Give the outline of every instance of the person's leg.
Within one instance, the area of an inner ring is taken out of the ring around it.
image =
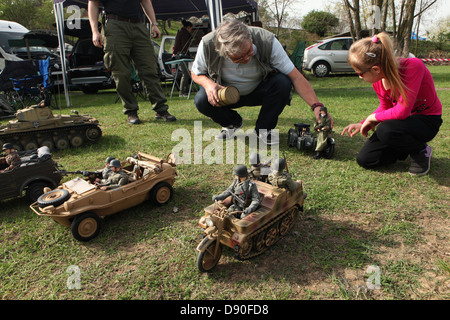
[[[131,74],[130,55],[132,44],[132,39],[130,38],[127,23],[113,20],[108,20],[105,26],[104,33],[104,51],[105,49],[104,61],[105,65],[111,73],[115,81],[117,92],[122,101],[124,114],[135,112],[139,109],[137,101],[132,91],[130,80]]]
[[[286,105],[290,103],[291,95],[292,82],[286,75],[279,73],[271,76],[260,84],[246,99],[253,100],[246,102],[250,105],[261,105],[261,107],[258,118],[255,125],[255,131],[258,133],[260,129],[265,129],[268,131],[274,129],[277,125],[279,115],[282,113]]]
[[[417,154],[427,148],[426,142],[431,141],[437,133],[442,122],[441,116],[419,116],[410,116],[403,120],[391,120],[385,121],[379,124],[374,133],[363,147],[358,155],[357,160],[362,167],[368,168],[372,168],[389,164],[394,163],[399,159],[404,160],[409,155]]]
[[[146,89],[150,101],[153,105],[153,110],[161,117],[168,113],[167,99],[161,86],[160,79],[157,72],[157,59],[153,45],[150,40],[148,30],[144,24],[135,24],[133,34],[133,47],[131,53],[131,57],[135,65],[137,73],[143,85]],[[167,121],[172,121],[177,119],[169,114],[170,118],[163,118]]]
[[[213,106],[208,102],[208,98],[205,90],[202,86],[195,96],[194,101],[195,105],[199,112],[208,117],[223,127],[236,126],[240,125],[242,123],[242,119],[240,115],[236,111],[232,109],[228,106],[217,107]]]

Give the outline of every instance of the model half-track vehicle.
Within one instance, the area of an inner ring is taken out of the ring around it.
[[[88,142],[95,143],[101,138],[102,134],[98,120],[88,115],[80,115],[75,110],[72,115],[54,115],[49,107],[32,106],[23,109],[19,109],[16,114],[16,119],[11,120],[5,125],[0,126],[0,144],[7,142],[13,143],[14,149],[19,151],[24,150],[32,150],[42,146],[47,146],[50,150],[59,149],[65,149],[71,147],[79,147]]]
[[[88,241],[96,237],[100,230],[102,218],[135,206],[148,200],[157,205],[167,204],[173,196],[173,185],[177,174],[175,168],[175,159],[171,153],[165,160],[144,153],[138,152],[135,156],[127,158],[121,165],[122,170],[128,177],[128,183],[114,189],[104,190],[95,183],[95,172],[79,171],[69,172],[60,170],[68,174],[83,174],[84,177],[77,177],[65,183],[53,190],[48,190],[34,203],[29,206],[37,215],[49,217],[61,224],[70,228],[74,238],[80,241]]]
[[[288,132],[288,147],[294,147],[300,151],[315,151],[317,144],[317,136],[311,132],[310,128],[310,124],[302,123],[295,123],[294,126],[296,128],[290,128]],[[323,152],[324,157],[329,159],[334,155],[335,149],[335,140],[331,137],[327,137],[327,145]]]
[[[260,255],[286,235],[293,226],[297,218],[299,211],[303,211],[303,204],[306,196],[303,192],[302,184],[300,181],[296,190],[292,191],[274,186],[264,182],[253,180],[257,187],[262,201],[260,206],[256,211],[241,219],[237,218],[236,214],[227,210],[232,201],[232,196],[220,202],[216,202],[204,209],[204,215],[200,218],[199,223],[203,238],[197,247],[197,266],[200,271],[205,272],[211,271],[219,262],[224,246],[231,248],[234,252],[237,259],[244,260]]]

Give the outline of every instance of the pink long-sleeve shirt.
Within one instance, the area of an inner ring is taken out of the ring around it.
[[[442,115],[442,105],[437,95],[433,79],[429,70],[421,60],[416,58],[409,58],[400,60],[400,73],[407,89],[407,104],[401,95],[396,102],[391,96],[391,90],[385,90],[381,80],[372,85],[380,100],[380,105],[374,113],[377,120],[381,122],[388,120],[402,120],[412,115]]]

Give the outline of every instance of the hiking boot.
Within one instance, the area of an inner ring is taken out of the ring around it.
[[[266,130],[260,129],[260,131],[258,134],[259,139],[264,143],[267,145],[278,145],[279,143],[279,133],[273,130]]]
[[[167,111],[164,111],[160,113],[156,112],[155,115],[155,120],[162,119],[167,122],[176,121],[176,117],[172,115]]]
[[[429,171],[430,169],[430,165],[432,154],[432,150],[430,146],[426,145],[426,148],[421,151],[417,153],[413,154],[410,155],[411,161],[410,167],[409,168],[409,172],[411,175],[420,176],[426,175]]]
[[[221,132],[217,135],[215,137],[216,140],[227,140],[232,139],[235,135],[236,131],[237,131],[243,127],[243,123],[241,120],[241,123],[237,125],[231,125],[227,127],[222,127],[222,128]]]
[[[127,114],[128,120],[129,123],[133,125],[136,124],[140,124],[141,122],[137,114],[137,112],[131,112]]]

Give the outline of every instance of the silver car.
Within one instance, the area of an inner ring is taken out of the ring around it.
[[[311,71],[318,77],[325,77],[331,72],[354,72],[353,68],[348,64],[347,60],[349,49],[353,42],[352,37],[339,37],[319,41],[319,42],[305,49],[303,63],[303,69],[307,71]]]

